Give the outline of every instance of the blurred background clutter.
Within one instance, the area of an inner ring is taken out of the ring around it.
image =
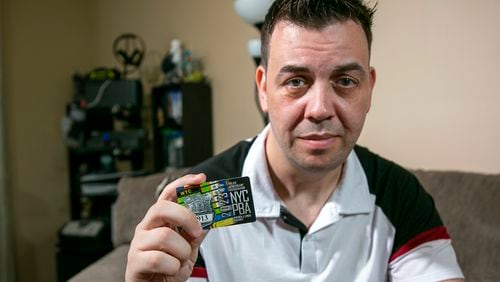
[[[120,177],[141,175],[192,165],[227,148],[242,139],[253,137],[267,121],[256,103],[254,72],[260,61],[259,25],[271,0],[235,0],[213,1],[178,0],[160,1],[104,0],[66,1],[0,0],[0,255],[0,281],[62,281],[110,249],[110,207],[116,199],[116,183]],[[500,135],[500,97],[495,82],[500,75],[498,50],[500,46],[499,20],[500,1],[414,1],[380,0],[375,21],[371,63],[377,70],[377,83],[373,94],[372,107],[359,143],[410,168],[500,173],[500,151],[497,146]]]
[[[140,36],[132,33],[123,33],[115,38],[112,45],[112,54],[120,67],[97,67],[83,75],[77,73],[73,75],[73,96],[66,106],[66,114],[61,120],[61,132],[67,147],[70,209],[70,220],[63,224],[58,234],[57,251],[57,281],[66,281],[79,271],[111,250],[112,207],[118,195],[117,184],[122,177],[134,177],[194,165],[213,155],[211,86],[202,71],[201,58],[193,58],[192,52],[184,46],[180,39],[171,39],[169,48],[161,60],[155,60],[153,56],[147,57],[146,43]]]

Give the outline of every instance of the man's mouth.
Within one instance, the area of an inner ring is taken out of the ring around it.
[[[299,141],[300,139],[304,145],[309,148],[315,150],[322,150],[330,148],[334,144],[335,140],[340,136],[330,133],[309,133],[311,134],[306,134],[299,136],[298,137]]]
[[[306,134],[299,137],[300,139],[311,140],[323,140],[335,137],[335,135],[330,133],[314,133],[312,134]]]

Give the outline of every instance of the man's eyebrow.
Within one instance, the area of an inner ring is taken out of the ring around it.
[[[280,80],[281,82],[282,77],[288,74],[307,73],[311,72],[310,71],[310,69],[304,66],[298,65],[284,65],[279,71],[275,78],[275,80],[278,84]]]
[[[365,76],[366,72],[364,68],[359,63],[353,62],[354,63],[349,63],[337,66],[333,69],[332,74],[340,74],[352,71],[356,71],[356,72],[360,73],[361,76]],[[308,67],[301,65],[284,65],[280,70],[277,76],[276,75],[276,80],[279,81],[280,80],[282,76],[292,73],[292,74],[299,73],[310,73],[311,71]]]
[[[302,72],[302,73],[311,71],[307,67],[298,65],[286,65],[281,68],[279,73],[297,73]]]
[[[349,64],[340,65],[334,68],[333,72],[336,73],[343,73],[351,71],[355,71],[359,72],[363,75],[367,74],[366,73],[365,69],[359,64],[357,63],[347,63]]]

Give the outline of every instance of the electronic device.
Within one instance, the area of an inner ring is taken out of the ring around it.
[[[129,66],[133,68],[138,68],[143,60],[146,49],[144,41],[138,36],[132,33],[124,33],[116,38],[113,44],[113,53],[115,57],[124,67],[123,74],[126,75],[128,70]]]
[[[115,106],[142,106],[142,86],[140,80],[85,80],[84,85],[84,90],[80,99],[84,100],[87,104],[87,107],[93,108],[98,107],[102,108],[103,107],[111,108]]]

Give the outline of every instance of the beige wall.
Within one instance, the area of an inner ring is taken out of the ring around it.
[[[0,281],[15,281],[13,244],[11,211],[12,211],[11,206],[9,190],[7,187],[6,174],[5,137],[5,118],[4,111],[5,107],[4,98],[4,70],[3,66],[4,30],[4,5],[4,1],[0,0]]]
[[[378,71],[378,81],[374,95],[373,106],[360,143],[409,167],[418,168],[469,170],[481,172],[500,172],[500,150],[498,146],[500,138],[500,69],[498,65],[500,61],[500,17],[500,1],[492,0],[471,1],[465,0],[453,0],[439,1],[429,0],[417,1],[381,0],[375,22],[373,54],[372,62]]]
[[[55,251],[57,230],[69,218],[67,165],[66,152],[59,130],[59,120],[63,116],[65,105],[73,96],[71,76],[75,70],[86,70],[94,65],[91,46],[92,24],[87,1],[75,1],[53,0],[47,1],[25,0],[5,0],[4,9],[4,19],[5,26],[4,45],[6,125],[7,166],[14,221],[15,246],[17,261],[17,274],[19,281],[55,281]]]
[[[165,53],[172,38],[179,38],[197,55],[202,57],[213,87],[215,150],[219,152],[239,139],[253,136],[262,126],[253,101],[253,63],[246,52],[246,40],[258,35],[255,29],[242,21],[233,10],[233,0],[204,1],[200,0],[123,0],[65,1],[5,0],[4,15],[5,86],[7,157],[15,225],[18,271],[19,281],[55,281],[55,247],[57,230],[69,217],[66,152],[58,128],[65,104],[71,97],[71,76],[75,70],[87,71],[96,66],[111,66],[115,64],[111,51],[112,40],[123,32],[134,32],[143,37],[149,49]],[[466,0],[418,1],[381,0],[375,26],[375,42],[373,48],[373,65],[378,69],[378,79],[372,107],[361,143],[394,160],[410,167],[469,170],[484,172],[500,172],[500,157],[497,145],[500,138],[500,96],[497,89],[500,36],[498,29],[500,2],[493,0],[470,1]]]

